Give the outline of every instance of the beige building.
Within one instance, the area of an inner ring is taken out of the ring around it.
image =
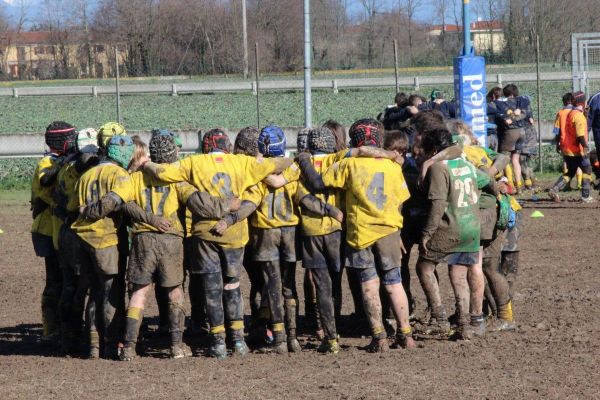
[[[0,77],[7,79],[31,79],[70,78],[106,78],[114,75],[114,62],[115,52],[113,46],[94,39],[92,34],[89,38],[82,32],[69,33],[44,31],[36,31],[32,32],[8,32],[0,33]],[[126,53],[123,49],[119,54],[119,64],[122,72]]]
[[[476,54],[501,54],[504,50],[506,46],[503,23],[500,21],[478,21],[471,23],[471,32],[473,44]],[[462,26],[446,24],[448,25],[435,25],[430,27],[427,34],[433,37],[438,37],[443,34],[454,36],[462,35]]]

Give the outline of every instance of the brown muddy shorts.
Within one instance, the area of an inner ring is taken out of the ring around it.
[[[89,273],[93,272],[102,275],[118,275],[119,271],[119,254],[117,245],[112,246],[100,249],[96,249],[80,238],[79,239],[79,243],[78,254],[80,266],[80,273]]]
[[[525,130],[522,128],[518,128],[516,129],[511,129],[504,131],[501,135],[499,139],[499,152],[520,152],[522,149],[523,143],[525,139]]]
[[[337,231],[329,234],[316,236],[304,236],[302,240],[303,258],[302,267],[309,269],[322,269],[327,268],[331,271],[335,272],[339,272],[341,268],[342,242],[342,231]]]
[[[297,250],[299,246],[297,247],[296,226],[291,226],[287,227],[273,228],[269,229],[255,228],[252,231],[251,243],[254,253],[253,260],[261,262],[271,261],[294,262],[298,261]]]
[[[226,248],[217,243],[201,239],[200,237],[191,236],[191,254],[190,273],[197,274],[222,273],[224,277],[236,278],[240,276],[243,263],[244,253],[244,248]]]
[[[491,240],[482,240],[481,244],[483,247],[483,259],[490,258],[500,258],[503,242],[505,241],[506,231],[500,231],[496,230],[495,234]]]
[[[491,207],[493,208],[480,209],[480,242],[493,240],[496,229],[497,215],[497,211],[495,207]]]
[[[183,283],[183,239],[175,235],[150,232],[135,234],[132,241],[132,246],[127,271],[127,282],[139,285],[147,285],[155,282],[162,287],[175,287]]]
[[[375,268],[379,271],[387,271],[401,266],[402,257],[400,231],[397,231],[378,240],[372,245],[364,249],[355,249],[350,246],[346,246],[346,252],[349,267],[358,269]]]

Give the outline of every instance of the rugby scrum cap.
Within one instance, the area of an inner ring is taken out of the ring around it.
[[[106,147],[113,136],[122,135],[126,135],[125,128],[120,124],[116,122],[108,122],[101,126],[98,132],[98,147],[102,148]]]
[[[56,121],[48,125],[45,131],[45,142],[52,152],[61,155],[65,154],[70,150],[76,147],[77,133],[75,129],[71,124],[61,121]]]
[[[372,119],[362,119],[357,121],[350,127],[349,134],[351,147],[372,146],[380,147],[383,139],[383,125],[376,120]]]
[[[311,129],[308,135],[308,150],[313,154],[317,153],[321,153],[330,154],[335,152],[336,148],[336,139],[334,134],[329,128],[325,127],[320,127]]]
[[[251,127],[246,127],[241,130],[236,137],[234,145],[234,153],[239,154],[244,154],[250,156],[256,156],[258,153],[258,139],[260,132],[257,128]]]
[[[303,128],[298,131],[297,136],[297,151],[300,153],[308,150],[308,139],[309,133],[311,129],[309,128]]]
[[[153,162],[158,163],[171,163],[177,161],[178,155],[177,151],[178,147],[175,140],[175,136],[169,135],[157,134],[152,137],[150,141],[149,146],[150,157]]]
[[[176,133],[172,131],[166,129],[158,128],[154,128],[151,132],[151,136],[153,137],[157,135],[168,136],[172,136],[174,139],[176,146],[180,148],[182,147],[182,142],[180,136]]]
[[[217,128],[208,131],[204,135],[202,141],[202,150],[204,154],[207,154],[214,151],[219,151],[227,153],[231,152],[231,143],[228,136],[223,129]]]
[[[123,135],[118,135],[112,137],[109,141],[107,147],[107,156],[112,160],[118,163],[122,168],[127,168],[131,160],[135,150],[135,146],[132,140],[129,136]]]
[[[93,128],[86,128],[79,131],[77,138],[77,150],[80,151],[85,147],[89,145],[97,146],[97,140],[98,132]]]
[[[262,128],[259,136],[258,143],[259,152],[265,156],[270,157],[280,157],[285,156],[286,142],[286,138],[282,129],[276,125],[272,124]]]

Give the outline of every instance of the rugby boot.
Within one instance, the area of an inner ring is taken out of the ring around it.
[[[482,313],[481,315],[472,315],[470,319],[470,326],[472,329],[473,334],[475,337],[482,338],[485,336],[486,330],[486,326],[485,319]]]
[[[272,343],[266,343],[261,347],[257,349],[257,352],[265,354],[271,353],[280,354],[284,354],[288,353],[288,346],[286,336],[282,324],[275,324],[273,332],[273,339]]]
[[[179,343],[171,345],[169,356],[172,359],[179,359],[192,356],[192,353],[188,346],[183,343]]]
[[[384,333],[377,336],[374,336],[369,344],[366,348],[367,353],[381,353],[385,352],[389,350],[389,346],[387,338],[385,337],[385,333]]]
[[[250,351],[244,339],[239,339],[234,341],[233,346],[233,351],[232,351],[234,355],[242,356],[242,357],[246,356],[249,352]]]
[[[582,203],[587,203],[585,204],[594,203],[595,201],[595,199],[593,197],[589,196],[585,197],[582,197],[581,199]]]
[[[399,348],[408,349],[415,348],[416,344],[412,336],[412,330],[409,328],[405,329],[399,329],[396,331],[395,338],[394,348]]]
[[[510,301],[506,304],[498,307],[498,319],[494,320],[489,328],[490,332],[507,331],[512,331],[516,330],[516,325],[513,320],[512,301]]]
[[[334,354],[338,354],[340,350],[340,347],[337,339],[324,339],[321,343],[317,349],[317,351],[321,353]]]
[[[216,359],[220,360],[226,359],[227,355],[227,351],[224,334],[211,334],[211,344],[208,349],[207,353],[209,357],[218,358]]]
[[[561,200],[557,190],[553,189],[549,189],[548,194],[549,198],[553,201],[560,204]]]
[[[125,346],[120,350],[119,359],[121,361],[132,361],[136,356],[136,354],[135,347],[129,346]]]

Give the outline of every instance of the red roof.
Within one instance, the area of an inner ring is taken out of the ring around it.
[[[492,20],[494,21],[478,21],[471,23],[471,30],[474,31],[503,30],[503,25],[502,21]],[[432,25],[428,30],[429,32],[438,30],[448,32],[462,32],[462,25],[445,24],[447,25]]]

